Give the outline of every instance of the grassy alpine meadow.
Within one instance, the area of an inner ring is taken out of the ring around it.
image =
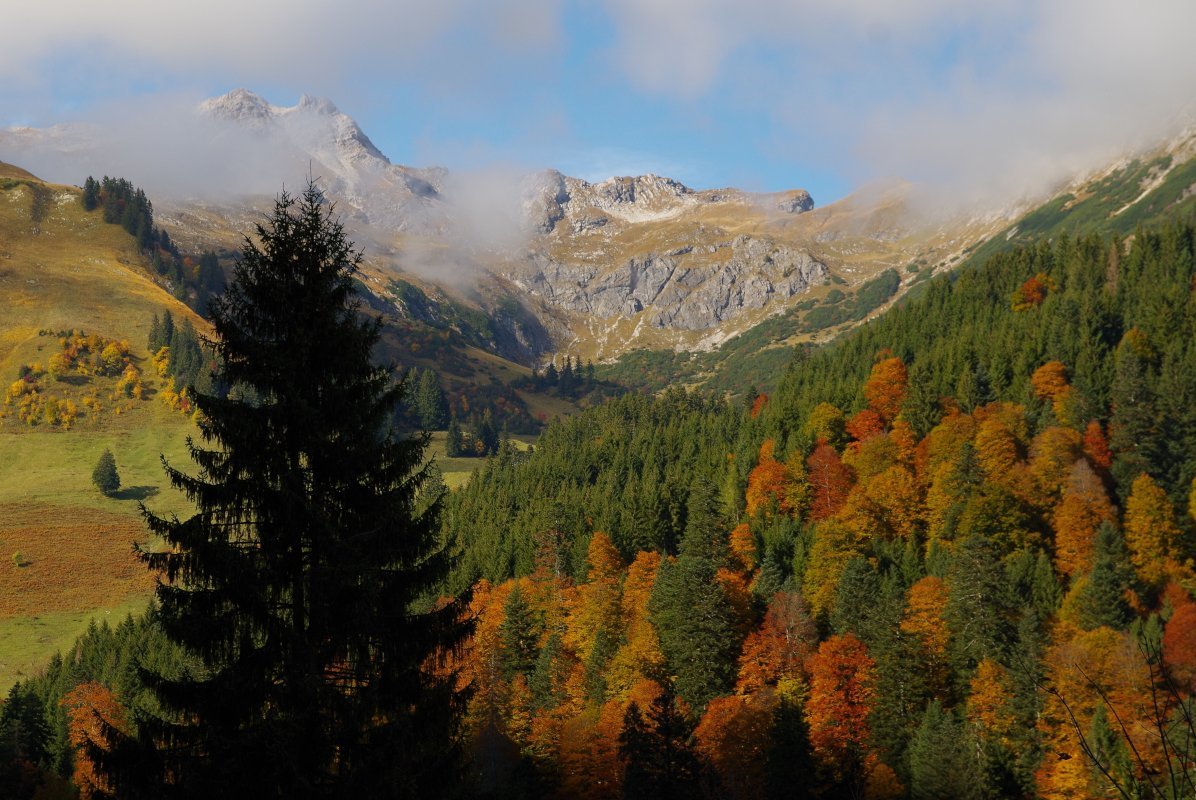
[[[138,500],[161,513],[187,514],[189,507],[185,497],[169,486],[159,458],[186,469],[192,466],[185,449],[185,437],[195,431],[190,419],[155,401],[133,412],[106,420],[93,430],[36,430],[0,433],[0,587],[0,692],[41,667],[54,652],[67,648],[92,620],[117,617],[143,610],[153,591],[153,577],[133,554],[133,542],[146,542],[149,535],[139,515]],[[113,451],[122,487],[111,497],[103,496],[92,484],[90,471],[105,448]]]

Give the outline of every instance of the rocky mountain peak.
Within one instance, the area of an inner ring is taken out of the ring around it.
[[[219,97],[207,100],[200,104],[200,111],[213,117],[243,124],[256,128],[264,127],[273,121],[274,115],[272,107],[262,97],[247,89],[239,88]]]

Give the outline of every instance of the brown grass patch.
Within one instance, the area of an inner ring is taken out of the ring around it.
[[[48,613],[90,611],[119,604],[133,597],[148,595],[154,586],[154,577],[133,554],[132,541],[144,541],[149,533],[136,518],[90,509],[85,510],[40,504],[0,504],[0,619]],[[13,556],[18,551],[24,566],[15,566]]]

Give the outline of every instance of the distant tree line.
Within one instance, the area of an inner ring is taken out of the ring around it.
[[[185,300],[202,313],[211,297],[223,291],[226,285],[226,278],[215,252],[205,252],[196,259],[182,254],[167,232],[154,224],[152,204],[144,191],[125,179],[106,176],[98,181],[89,175],[84,183],[81,204],[86,211],[101,209],[105,223],[119,225],[137,240],[138,247],[150,257],[155,272],[170,282],[174,295],[179,299]]]
[[[206,393],[214,389],[211,374],[212,356],[206,350],[189,318],[176,325],[170,311],[166,309],[160,319],[157,313],[153,315],[146,345],[153,356],[164,356],[165,375],[173,377],[178,388],[193,387]]]

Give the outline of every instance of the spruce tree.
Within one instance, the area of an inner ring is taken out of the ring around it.
[[[658,632],[660,645],[678,694],[699,714],[712,698],[729,692],[734,683],[741,640],[736,631],[733,606],[717,579],[717,571],[724,563],[726,547],[715,488],[709,480],[699,478],[694,482],[687,507],[686,532],[676,561],[662,565],[649,602],[651,619]]]
[[[110,450],[105,449],[99,458],[92,472],[92,482],[100,492],[107,496],[113,495],[120,488],[120,480],[114,457]]]
[[[99,184],[92,176],[88,176],[85,181],[81,200],[83,208],[87,211],[93,211],[99,206]]]
[[[450,421],[447,431],[446,446],[446,455],[449,457],[456,457],[464,455],[465,446],[463,433],[460,425],[455,416],[453,416]]]
[[[161,625],[169,638],[203,661],[203,668],[175,677],[144,671],[167,715],[141,721],[138,741],[126,743],[100,762],[127,797],[443,797],[454,774],[453,726],[457,701],[449,678],[426,670],[426,665],[463,635],[455,602],[425,612],[425,600],[451,566],[437,535],[437,502],[420,514],[419,490],[425,479],[423,439],[397,439],[388,426],[403,389],[370,360],[379,325],[358,315],[352,287],[360,257],[311,182],[301,196],[279,195],[271,216],[243,246],[233,285],[211,305],[219,384],[245,390],[222,397],[197,392],[201,442],[187,441],[198,476],[167,466],[168,477],[198,508],[185,520],[145,513],[150,528],[168,547],[141,555],[163,577],[158,589]]]
[[[667,685],[644,715],[633,700],[624,716],[624,728],[619,739],[619,757],[626,765],[623,796],[629,800],[678,800],[700,796],[702,785],[701,763],[691,745],[693,726],[678,709],[675,696]]]

